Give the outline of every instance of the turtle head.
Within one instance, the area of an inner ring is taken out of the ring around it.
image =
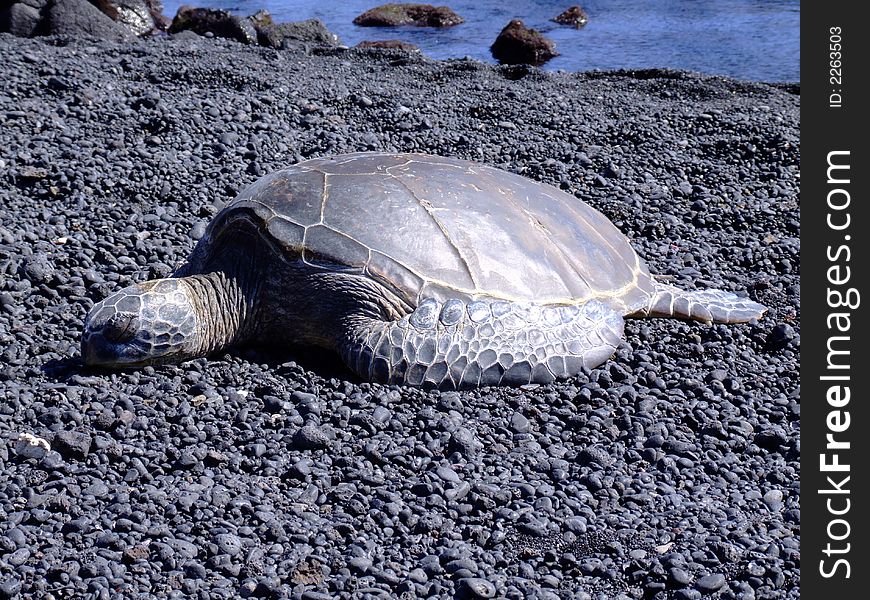
[[[85,319],[81,351],[85,363],[92,366],[115,367],[128,367],[182,361],[200,355],[197,350],[200,346],[197,312],[191,297],[191,288],[180,279],[157,279],[125,288],[101,301],[92,308]]]

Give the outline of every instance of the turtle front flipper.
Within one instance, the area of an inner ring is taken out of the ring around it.
[[[340,348],[343,359],[360,376],[371,381],[450,389],[502,384],[546,383],[578,374],[582,367],[592,368],[604,362],[613,352],[623,336],[623,317],[594,299],[581,306],[543,306],[503,302],[474,301],[467,304],[455,298],[444,303],[427,298],[412,313],[397,321],[388,322],[367,318],[357,319],[349,328]]]
[[[768,308],[749,299],[726,291],[715,289],[689,291],[657,282],[655,292],[647,306],[629,316],[636,317],[672,317],[709,323],[742,323],[761,318]]]

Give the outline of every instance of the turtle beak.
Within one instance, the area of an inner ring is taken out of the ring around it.
[[[114,354],[103,338],[98,334],[94,335],[87,335],[83,336],[81,347],[82,358],[85,364],[89,366],[109,366],[115,364]]]
[[[109,306],[98,304],[91,312],[86,319],[84,332],[82,337],[81,348],[82,357],[85,363],[90,366],[113,366],[128,362],[123,359],[127,345],[134,341],[140,328],[139,316],[131,313],[116,311],[114,306]]]

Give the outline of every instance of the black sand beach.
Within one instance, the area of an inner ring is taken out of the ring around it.
[[[116,43],[0,36],[0,502],[0,598],[580,598],[797,598],[799,594],[799,89],[674,71],[546,73],[527,67],[494,67],[470,61],[437,62],[402,52],[273,50],[188,34]],[[168,274],[186,257],[211,216],[258,176],[308,157],[358,150],[419,151],[480,161],[566,189],[605,213],[630,239],[654,272],[685,288],[717,287],[745,293],[771,308],[758,324],[708,326],[668,320],[628,321],[627,340],[606,364],[578,378],[551,385],[441,393],[361,383],[334,358],[300,349],[283,355],[247,349],[208,359],[123,373],[88,370],[78,360],[82,320],[93,303],[125,285]]]

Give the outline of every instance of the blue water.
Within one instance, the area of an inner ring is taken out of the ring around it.
[[[800,0],[589,0],[579,2],[589,16],[589,23],[580,31],[548,21],[577,0],[434,0],[435,5],[448,5],[467,21],[449,29],[359,27],[352,24],[353,17],[387,0],[348,0],[332,3],[321,0],[165,0],[165,13],[173,17],[181,3],[227,9],[237,14],[248,15],[262,8],[268,10],[276,21],[296,21],[317,17],[348,46],[363,40],[401,39],[418,45],[426,55],[436,59],[469,57],[494,63],[488,49],[502,28],[513,18],[520,18],[528,26],[539,30],[554,40],[561,55],[546,64],[545,69],[579,70],[660,67],[685,69],[749,80],[776,82],[799,82],[799,44]]]

